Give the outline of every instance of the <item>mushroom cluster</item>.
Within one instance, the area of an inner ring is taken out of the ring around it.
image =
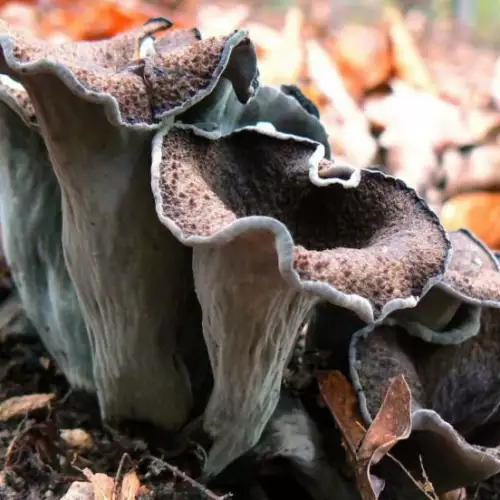
[[[412,439],[421,440],[423,458],[438,493],[478,482],[500,471],[500,457],[492,450],[464,439],[497,417],[496,316],[500,301],[500,273],[494,256],[466,231],[448,235],[426,203],[401,180],[370,169],[361,169],[331,161],[327,136],[312,104],[296,89],[260,86],[255,49],[246,31],[204,39],[197,30],[174,30],[166,19],[157,18],[135,30],[101,42],[47,43],[0,21],[1,122],[0,207],[3,251],[24,311],[47,348],[74,387],[96,393],[105,420],[133,419],[152,423],[178,434],[199,421],[210,442],[203,477],[212,478],[249,453],[288,458],[297,467],[314,498],[339,498],[337,472],[326,457],[316,424],[303,406],[283,389],[283,377],[301,331],[307,330],[307,348],[325,348],[343,363],[359,390],[359,400],[367,422],[378,408],[381,388],[391,375],[404,373],[412,390]],[[345,498],[357,498],[355,490],[345,487]],[[450,476],[450,470],[459,467],[465,472]],[[440,446],[446,457],[436,457]]]

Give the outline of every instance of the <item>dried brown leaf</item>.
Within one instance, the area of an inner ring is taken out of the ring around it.
[[[437,94],[437,88],[412,36],[408,29],[402,16],[399,10],[393,6],[388,5],[384,7],[384,16],[392,46],[396,75],[411,86],[424,90],[432,94]]]
[[[15,417],[22,416],[32,411],[40,409],[48,405],[55,397],[55,393],[48,393],[44,394],[35,394],[19,396],[10,398],[0,403],[0,421],[5,421]]]
[[[71,485],[67,492],[60,500],[94,500],[94,492],[92,484],[87,482],[79,481],[74,481]]]
[[[135,471],[130,471],[124,475],[121,486],[119,495],[117,500],[135,500],[139,493],[141,488],[140,481]]]
[[[87,468],[84,468],[82,472],[87,479],[92,484],[94,493],[94,500],[112,500],[113,494],[114,484],[114,480],[110,477],[105,474],[99,473],[94,473]]]
[[[358,404],[356,395],[349,381],[339,371],[332,371],[328,372],[320,372],[317,376],[321,393],[338,426],[347,445],[350,453],[356,454],[357,451],[365,436],[365,428],[358,410]]]
[[[359,413],[356,394],[350,382],[338,371],[319,373],[318,379],[321,392],[341,432],[346,450],[348,460],[354,472],[359,492],[363,500],[377,500],[385,487],[384,481],[370,473],[370,467],[381,460],[397,442],[408,437],[411,431],[411,393],[403,375],[391,379],[381,407],[377,415],[367,431],[362,423],[362,418]]]
[[[391,380],[380,409],[368,430],[359,451],[360,458],[364,458],[370,460],[373,465],[378,463],[390,450],[398,441],[408,438],[411,432],[411,391],[403,375],[399,375]]]

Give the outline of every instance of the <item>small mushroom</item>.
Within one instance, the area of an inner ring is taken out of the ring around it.
[[[204,416],[204,427],[214,440],[205,469],[207,475],[217,474],[229,463],[255,445],[276,407],[282,375],[301,325],[313,306],[322,299],[353,311],[368,324],[377,321],[397,309],[414,306],[432,283],[441,279],[450,245],[437,219],[417,195],[402,182],[377,172],[338,165],[323,159],[323,146],[306,139],[249,127],[234,132],[228,136],[217,136],[192,126],[176,124],[157,133],[153,148],[152,185],[159,219],[181,243],[193,248],[193,268],[196,290],[203,312],[203,329],[214,376],[214,388]]]
[[[500,442],[495,432],[482,432],[498,420],[500,344],[497,337],[500,318],[500,269],[494,256],[468,231],[463,230],[449,235],[453,245],[452,258],[443,280],[429,292],[438,291],[432,298],[434,304],[425,303],[425,296],[411,313],[412,320],[403,321],[399,316],[404,312],[399,311],[375,329],[369,326],[359,331],[352,337],[350,363],[351,375],[360,393],[360,404],[366,419],[370,420],[380,407],[382,389],[393,376],[404,374],[412,392],[412,434],[405,458],[419,468],[417,451],[422,455],[423,467],[438,494],[474,484],[500,472],[500,455],[496,447]],[[484,434],[480,447],[476,445],[480,433]]]
[[[69,274],[74,284],[90,340],[95,385],[104,417],[147,420],[169,429],[177,429],[187,421],[193,402],[192,388],[181,354],[182,344],[196,351],[203,338],[198,333],[200,325],[189,318],[197,318],[199,307],[194,296],[191,274],[191,251],[179,243],[157,220],[150,185],[151,140],[154,129],[208,96],[222,79],[232,79],[239,100],[247,100],[254,92],[256,69],[255,58],[247,57],[252,48],[245,32],[238,31],[228,36],[201,40],[198,31],[168,32],[157,47],[153,39],[163,20],[154,19],[144,27],[105,41],[56,44],[37,40],[28,33],[0,22],[0,71],[21,82],[32,103],[61,193],[62,221],[62,245]],[[166,30],[172,23],[164,19],[163,24]],[[202,377],[210,382],[210,372]]]
[[[33,109],[25,90],[17,83],[3,75],[0,81],[0,197],[0,218],[2,222],[2,242],[6,260],[16,287],[16,294],[22,307],[43,342],[67,377],[72,386],[88,390],[94,390],[91,348],[73,284],[66,268],[61,241],[62,220],[61,205],[61,195]],[[15,330],[19,330],[21,317],[19,310],[16,314]],[[4,316],[10,325],[7,330],[14,328],[11,316]]]

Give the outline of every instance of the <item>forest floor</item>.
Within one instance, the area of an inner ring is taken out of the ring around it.
[[[203,487],[189,484],[172,468],[177,466],[192,478],[199,473],[199,461],[194,453],[187,452],[173,461],[166,462],[161,444],[163,436],[157,431],[130,427],[118,431],[107,426],[100,420],[97,402],[87,394],[72,392],[65,379],[59,372],[38,340],[31,338],[0,338],[0,436],[0,498],[7,500],[36,500],[61,499],[74,482],[79,482],[81,496],[74,496],[75,500],[89,498],[115,500],[144,499],[193,499],[211,497],[211,492],[203,491]],[[111,491],[111,496],[106,495],[106,490]],[[213,499],[220,498],[213,494]]]

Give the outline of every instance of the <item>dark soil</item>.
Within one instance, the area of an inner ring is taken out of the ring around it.
[[[56,396],[47,407],[0,422],[0,500],[56,500],[62,497],[74,481],[86,481],[83,470],[88,469],[94,473],[103,473],[119,481],[127,471],[135,471],[141,483],[140,499],[204,500],[210,497],[198,486],[193,486],[171,472],[171,466],[177,467],[191,478],[196,478],[201,470],[203,450],[199,444],[193,443],[182,452],[173,456],[167,450],[171,438],[161,431],[146,425],[133,424],[123,425],[119,429],[111,428],[100,419],[97,401],[88,394],[71,391],[64,377],[58,370],[37,338],[17,335],[5,338],[0,335],[0,403],[12,397],[53,392]],[[273,475],[273,482],[264,485],[269,497],[277,499],[290,497],[307,498],[307,494],[300,494],[292,474],[284,476]],[[500,475],[487,481],[468,489],[470,500],[500,500]],[[69,446],[60,434],[65,429],[82,429],[90,435],[93,443],[91,449],[83,450]],[[212,500],[231,492],[231,488],[213,488]],[[235,491],[234,500],[242,498],[239,491]],[[392,498],[387,490],[382,497]]]
[[[157,445],[164,439],[159,433],[154,440],[152,429],[128,429],[120,432],[108,427],[101,421],[96,400],[87,394],[72,392],[63,376],[59,372],[38,340],[28,337],[0,339],[0,402],[14,396],[42,393],[53,393],[57,396],[48,407],[0,423],[0,499],[31,500],[60,499],[74,481],[87,481],[81,471],[87,467],[93,472],[105,473],[114,479],[120,469],[120,474],[135,470],[143,487],[141,499],[187,499],[206,498],[205,494],[180,479],[176,479],[166,467],[163,450]],[[84,429],[91,437],[94,445],[87,452],[72,448],[60,437],[62,429]],[[167,463],[177,466],[192,477],[198,475],[200,464],[197,449],[193,447]],[[144,436],[152,436],[153,445],[133,436],[139,431]]]

